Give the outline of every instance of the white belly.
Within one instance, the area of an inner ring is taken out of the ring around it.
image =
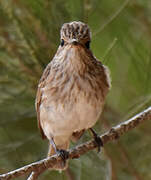
[[[70,138],[73,133],[74,132],[89,128],[93,126],[96,122],[101,112],[102,107],[101,109],[102,103],[101,105],[100,100],[96,106],[92,104],[88,103],[83,100],[81,100],[76,103],[75,104],[70,106],[70,104],[65,106],[64,107],[62,103],[57,106],[53,103],[49,104],[50,105],[46,107],[43,105],[40,106],[40,116],[44,119],[41,119],[41,125],[46,136],[49,139],[53,137],[59,142],[55,142],[58,144],[65,142]]]

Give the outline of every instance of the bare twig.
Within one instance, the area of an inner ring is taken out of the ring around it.
[[[49,168],[53,168],[55,164],[62,160],[60,156],[55,155],[50,157],[49,157],[40,161],[30,164],[18,169],[5,174],[0,175],[0,180],[7,180],[21,176],[32,172],[32,173],[28,179],[28,180],[32,180],[35,179],[43,172],[47,169]],[[111,141],[115,140],[128,131],[134,128],[138,125],[147,120],[151,119],[151,107],[149,107],[149,108],[138,114],[132,118],[110,129],[109,131],[99,137],[102,139],[103,144],[105,144]],[[69,150],[69,159],[78,158],[82,155],[91,150],[96,148],[97,146],[96,142],[93,140],[91,140],[74,148]]]
[[[27,180],[33,180],[37,179],[40,174],[41,173],[32,172],[28,178]]]

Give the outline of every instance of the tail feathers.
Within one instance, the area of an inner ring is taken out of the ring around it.
[[[62,160],[61,162],[57,161],[59,162],[53,167],[53,169],[58,170],[66,170],[68,166],[68,161],[65,162],[65,164]],[[49,147],[48,151],[48,155],[47,156],[49,157],[56,154],[56,152],[53,146],[50,144]],[[69,147],[69,142],[66,142],[66,143],[62,145],[58,145],[57,147],[58,151],[60,149],[67,150]]]

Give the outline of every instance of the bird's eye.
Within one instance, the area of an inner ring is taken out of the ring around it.
[[[63,46],[64,44],[64,40],[62,38],[61,41],[60,45]]]
[[[86,48],[89,49],[90,47],[90,41],[87,41],[85,44]]]

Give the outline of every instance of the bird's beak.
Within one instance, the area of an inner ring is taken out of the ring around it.
[[[70,42],[71,44],[76,45],[78,44],[78,40],[76,39],[72,39]]]

